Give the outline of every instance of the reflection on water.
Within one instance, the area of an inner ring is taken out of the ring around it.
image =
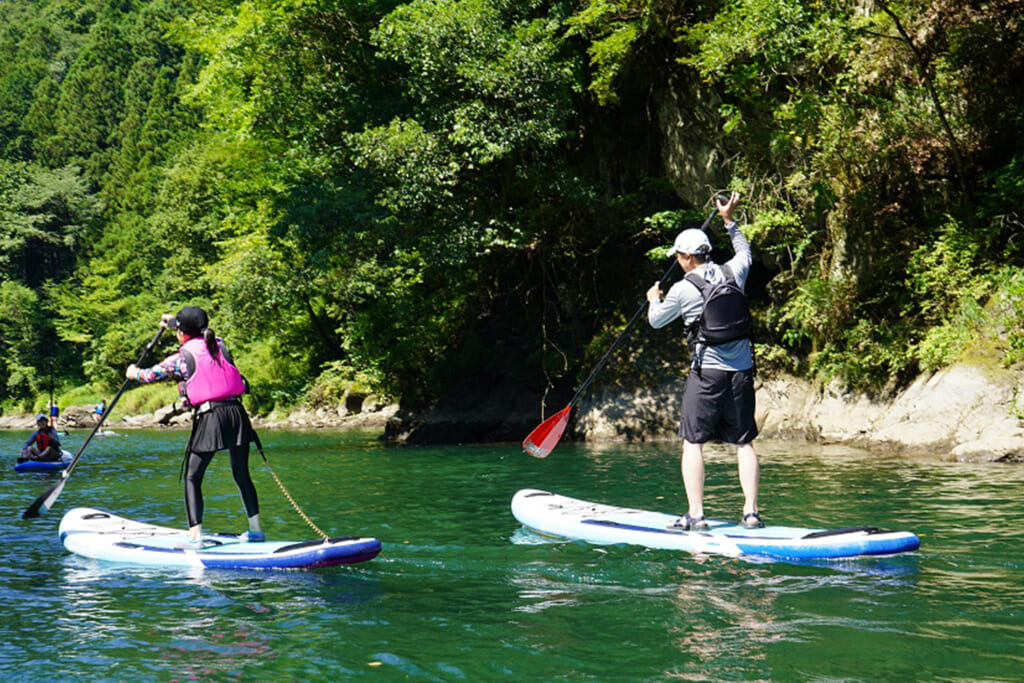
[[[295,625],[311,645],[322,645],[330,635],[302,624],[326,613],[342,623],[344,614],[381,598],[379,582],[371,576],[333,572],[287,572],[215,571],[192,568],[171,570],[115,565],[66,555],[62,560],[60,640],[68,650],[89,650],[89,656],[131,661],[134,649],[159,653],[159,658],[139,664],[140,670],[171,671],[186,679],[211,680],[227,675],[238,676],[258,662],[266,665],[279,657],[281,620]]]
[[[563,444],[545,461],[522,455],[517,444],[437,448],[390,448],[368,436],[276,431],[263,434],[275,470],[312,519],[335,535],[355,532],[382,538],[385,551],[372,563],[317,572],[165,570],[113,565],[71,556],[60,546],[56,531],[61,513],[77,505],[100,507],[157,524],[181,527],[183,514],[177,470],[183,439],[181,432],[131,432],[92,444],[54,510],[39,520],[19,520],[20,511],[55,480],[49,475],[0,474],[0,557],[0,673],[6,681],[32,681],[39,670],[56,680],[345,680],[367,676],[392,680],[746,680],[1020,680],[1024,609],[1023,525],[1014,524],[1024,492],[1024,468],[891,458],[848,449],[775,442],[762,443],[762,506],[771,523],[829,527],[870,525],[913,530],[923,539],[920,552],[908,556],[810,563],[768,562],[556,541],[521,530],[507,507],[516,489],[534,487],[620,505],[676,511],[686,504],[679,478],[679,444]],[[732,449],[716,447],[708,450],[707,504],[711,515],[731,517],[742,504]],[[210,529],[232,531],[244,520],[226,461],[214,460],[206,485]],[[256,461],[253,468],[268,533],[279,538],[304,538],[309,532]],[[16,449],[23,435],[0,432],[0,448]]]
[[[776,608],[777,595],[769,590],[759,590],[759,584],[765,583],[763,578],[739,577],[733,590],[721,590],[721,572],[730,573],[729,567],[706,562],[706,566],[688,567],[683,582],[672,601],[678,612],[671,621],[669,630],[676,648],[686,655],[687,666],[673,670],[677,677],[703,679],[712,671],[718,677],[730,671],[746,671],[745,677],[771,679],[765,663],[769,647],[777,640],[786,637],[786,631],[793,625],[778,618]]]
[[[595,611],[595,604],[626,604],[635,606],[637,614],[617,616],[630,627],[616,630],[620,648],[650,647],[638,633],[653,629],[662,633],[666,648],[676,652],[671,668],[662,669],[657,676],[688,680],[773,679],[775,667],[768,658],[776,643],[806,643],[826,628],[881,634],[906,630],[906,621],[888,602],[916,589],[916,562],[882,563],[851,561],[822,566],[810,566],[767,563],[753,565],[742,560],[705,556],[680,556],[664,551],[648,551],[622,547],[595,548],[569,543],[545,561],[534,561],[509,577],[509,583],[516,589],[519,604],[513,609],[531,619],[523,627],[548,629],[557,624],[559,633],[549,633],[549,638],[578,644],[570,634],[579,628],[580,616]],[[818,608],[819,603],[839,605],[835,613]],[[621,574],[624,561],[629,565],[629,576]],[[850,614],[849,606],[858,605],[855,616]],[[575,628],[561,632],[570,622]]]

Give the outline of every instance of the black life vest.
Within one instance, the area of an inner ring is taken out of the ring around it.
[[[704,306],[700,316],[687,328],[687,339],[692,348],[697,342],[712,346],[751,337],[752,320],[746,296],[738,284],[731,270],[727,265],[722,265],[722,270],[725,278],[722,282],[711,284],[693,270],[688,273],[684,277],[697,287],[704,300]]]

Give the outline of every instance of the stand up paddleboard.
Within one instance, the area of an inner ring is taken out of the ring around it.
[[[632,544],[649,548],[737,556],[743,555],[785,560],[834,559],[903,553],[917,550],[921,542],[915,534],[905,531],[887,531],[872,527],[821,529],[769,526],[758,529],[746,529],[734,522],[709,519],[710,531],[682,531],[668,528],[679,516],[589,502],[535,489],[524,489],[516,493],[511,502],[511,510],[516,519],[529,529],[540,534],[598,544]]]
[[[243,542],[237,536],[222,534],[203,534],[204,546],[200,549],[180,548],[189,539],[186,531],[129,520],[104,511],[86,508],[75,508],[64,514],[59,527],[60,540],[69,551],[86,557],[108,561],[160,567],[191,567],[237,569],[310,569],[363,562],[375,558],[381,550],[381,542],[374,538],[343,537],[303,542]]]
[[[19,472],[32,471],[40,472],[51,471],[59,471],[66,468],[73,458],[72,454],[65,450],[61,450],[61,459],[56,461],[46,461],[30,460],[19,462],[14,465],[14,470]]]

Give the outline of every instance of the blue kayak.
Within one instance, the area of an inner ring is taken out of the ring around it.
[[[61,460],[53,461],[48,461],[30,460],[19,462],[14,465],[14,470],[18,472],[37,472],[60,471],[66,468],[73,458],[72,454],[66,450],[62,450],[62,456]]]
[[[535,489],[524,489],[516,493],[510,506],[516,519],[530,530],[544,535],[599,544],[631,544],[652,548],[734,556],[755,556],[763,558],[789,560],[814,560],[897,554],[918,550],[920,539],[910,531],[889,531],[870,526],[835,529],[771,526],[749,530],[735,522],[709,519],[710,530],[704,531],[684,531],[671,528],[678,515],[594,503]]]

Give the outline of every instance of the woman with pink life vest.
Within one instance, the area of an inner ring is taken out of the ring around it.
[[[151,368],[145,369],[132,364],[126,370],[126,378],[148,383],[173,379],[179,381],[179,394],[193,410],[193,422],[185,457],[185,498],[190,547],[201,547],[203,500],[201,487],[204,475],[215,453],[225,449],[229,451],[232,474],[241,494],[250,529],[241,536],[242,540],[253,542],[265,540],[259,521],[258,496],[249,472],[249,444],[256,439],[250,421],[241,401],[246,386],[223,342],[209,327],[207,313],[197,306],[186,306],[175,315],[169,314],[162,315],[161,326],[174,330],[180,345],[178,351]]]

